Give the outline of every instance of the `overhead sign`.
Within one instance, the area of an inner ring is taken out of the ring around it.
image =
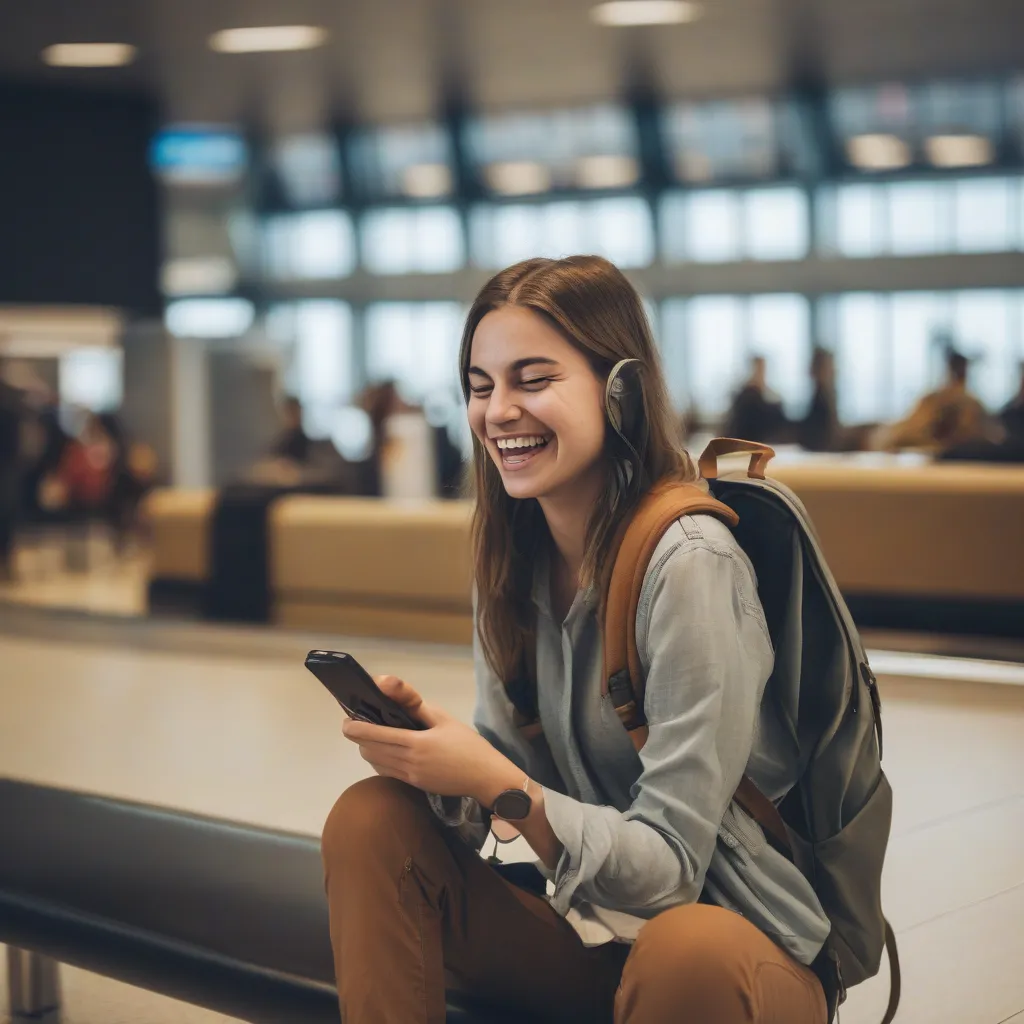
[[[166,181],[182,184],[224,184],[237,180],[245,170],[248,158],[247,146],[241,134],[234,130],[209,126],[184,125],[167,127],[154,138],[150,153],[151,165],[156,173]]]

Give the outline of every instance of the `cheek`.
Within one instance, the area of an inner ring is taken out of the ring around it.
[[[597,402],[568,402],[560,400],[548,404],[548,408],[535,410],[537,417],[556,433],[563,448],[582,458],[589,458],[603,450],[605,431],[604,414],[592,406]]]
[[[483,440],[486,430],[485,417],[486,403],[478,399],[471,398],[467,406],[467,418],[470,429],[479,437]]]

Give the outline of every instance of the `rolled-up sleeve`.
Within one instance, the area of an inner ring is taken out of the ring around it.
[[[632,803],[626,811],[585,804],[555,792],[545,792],[546,816],[564,848],[555,872],[553,906],[564,915],[575,900],[649,917],[664,907],[697,900],[714,850],[721,821],[744,772],[751,752],[761,696],[772,668],[773,656],[751,569],[739,550],[701,539],[679,541],[647,573],[637,617],[637,646],[646,675],[645,708],[650,735],[640,755],[643,770],[630,792]]]

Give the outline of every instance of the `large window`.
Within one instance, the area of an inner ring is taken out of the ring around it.
[[[285,200],[293,207],[327,206],[338,201],[341,194],[341,167],[337,143],[334,138],[320,133],[289,136],[279,140],[273,147],[271,157]]]
[[[1024,246],[1024,230],[1022,226],[1023,178],[985,175],[952,179],[926,179],[876,183],[847,183],[822,188],[818,193],[819,243],[823,251],[849,257],[916,256],[958,252],[966,253],[1010,251]]]
[[[271,338],[290,348],[291,357],[285,383],[288,391],[303,403],[304,428],[311,437],[320,438],[335,436],[354,391],[352,339],[352,309],[347,303],[331,300],[307,300],[277,306],[268,313],[267,330]]]
[[[356,256],[354,231],[350,214],[340,210],[321,210],[270,217],[266,223],[263,242],[265,270],[269,277],[279,280],[324,279],[338,278],[350,275],[355,266]]]
[[[968,387],[995,413],[1009,400],[1017,384],[1017,367],[1024,354],[1024,298],[1020,292],[1001,290],[972,290],[955,292],[853,293],[829,297],[822,302],[822,327],[826,338],[836,351],[840,418],[849,423],[890,421],[906,415],[922,395],[940,385],[944,374],[944,353],[950,345],[970,358]]]
[[[444,404],[448,396],[455,403],[459,391],[458,354],[464,310],[457,302],[378,302],[368,306],[365,311],[364,330],[367,374],[371,381],[394,380],[404,400],[417,403]]]
[[[792,185],[744,190],[712,189],[671,193],[663,198],[660,209],[663,245],[666,259],[672,262],[690,261],[707,263],[736,261],[741,259],[764,260],[800,259],[808,253],[808,211],[805,191]]]
[[[472,121],[466,128],[467,151],[485,186],[496,195],[536,194],[559,188],[604,189],[627,188],[635,184],[639,177],[638,146],[634,121],[624,108],[613,105],[599,105],[591,107],[543,112],[525,112],[483,116]]]
[[[363,259],[366,269],[375,274],[446,273],[460,269],[465,263],[465,249],[461,221],[456,210],[448,205],[421,208],[399,207],[369,211],[363,217],[360,225]]]
[[[767,177],[776,171],[779,161],[775,114],[771,101],[760,96],[745,99],[704,102],[682,102],[668,109],[663,115],[663,130],[677,177],[683,182],[700,183],[726,178],[746,179]]]
[[[804,411],[809,394],[807,371],[810,352],[810,321],[807,302],[802,296],[791,294],[768,294],[748,297],[724,295],[667,300],[663,305],[661,339],[662,355],[674,404],[681,410],[692,409],[703,423],[718,421],[727,413],[733,396],[748,375],[750,358],[763,355],[768,365],[768,387],[781,397],[788,416],[800,416]]]
[[[352,138],[350,150],[354,177],[362,194],[375,200],[400,196],[425,199],[446,196],[452,192],[451,148],[448,135],[441,124],[425,123],[384,127],[360,132]]]
[[[582,253],[598,254],[627,269],[651,264],[654,254],[653,226],[648,204],[642,198],[625,196],[604,199],[484,205],[473,208],[470,225],[473,260],[477,265],[489,268],[500,268],[529,257],[540,256],[555,258]]]

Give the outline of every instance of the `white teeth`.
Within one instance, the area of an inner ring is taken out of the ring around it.
[[[533,436],[529,437],[509,438],[499,438],[496,442],[498,447],[503,450],[521,448],[530,448],[540,446],[546,443],[546,438],[538,436]]]

